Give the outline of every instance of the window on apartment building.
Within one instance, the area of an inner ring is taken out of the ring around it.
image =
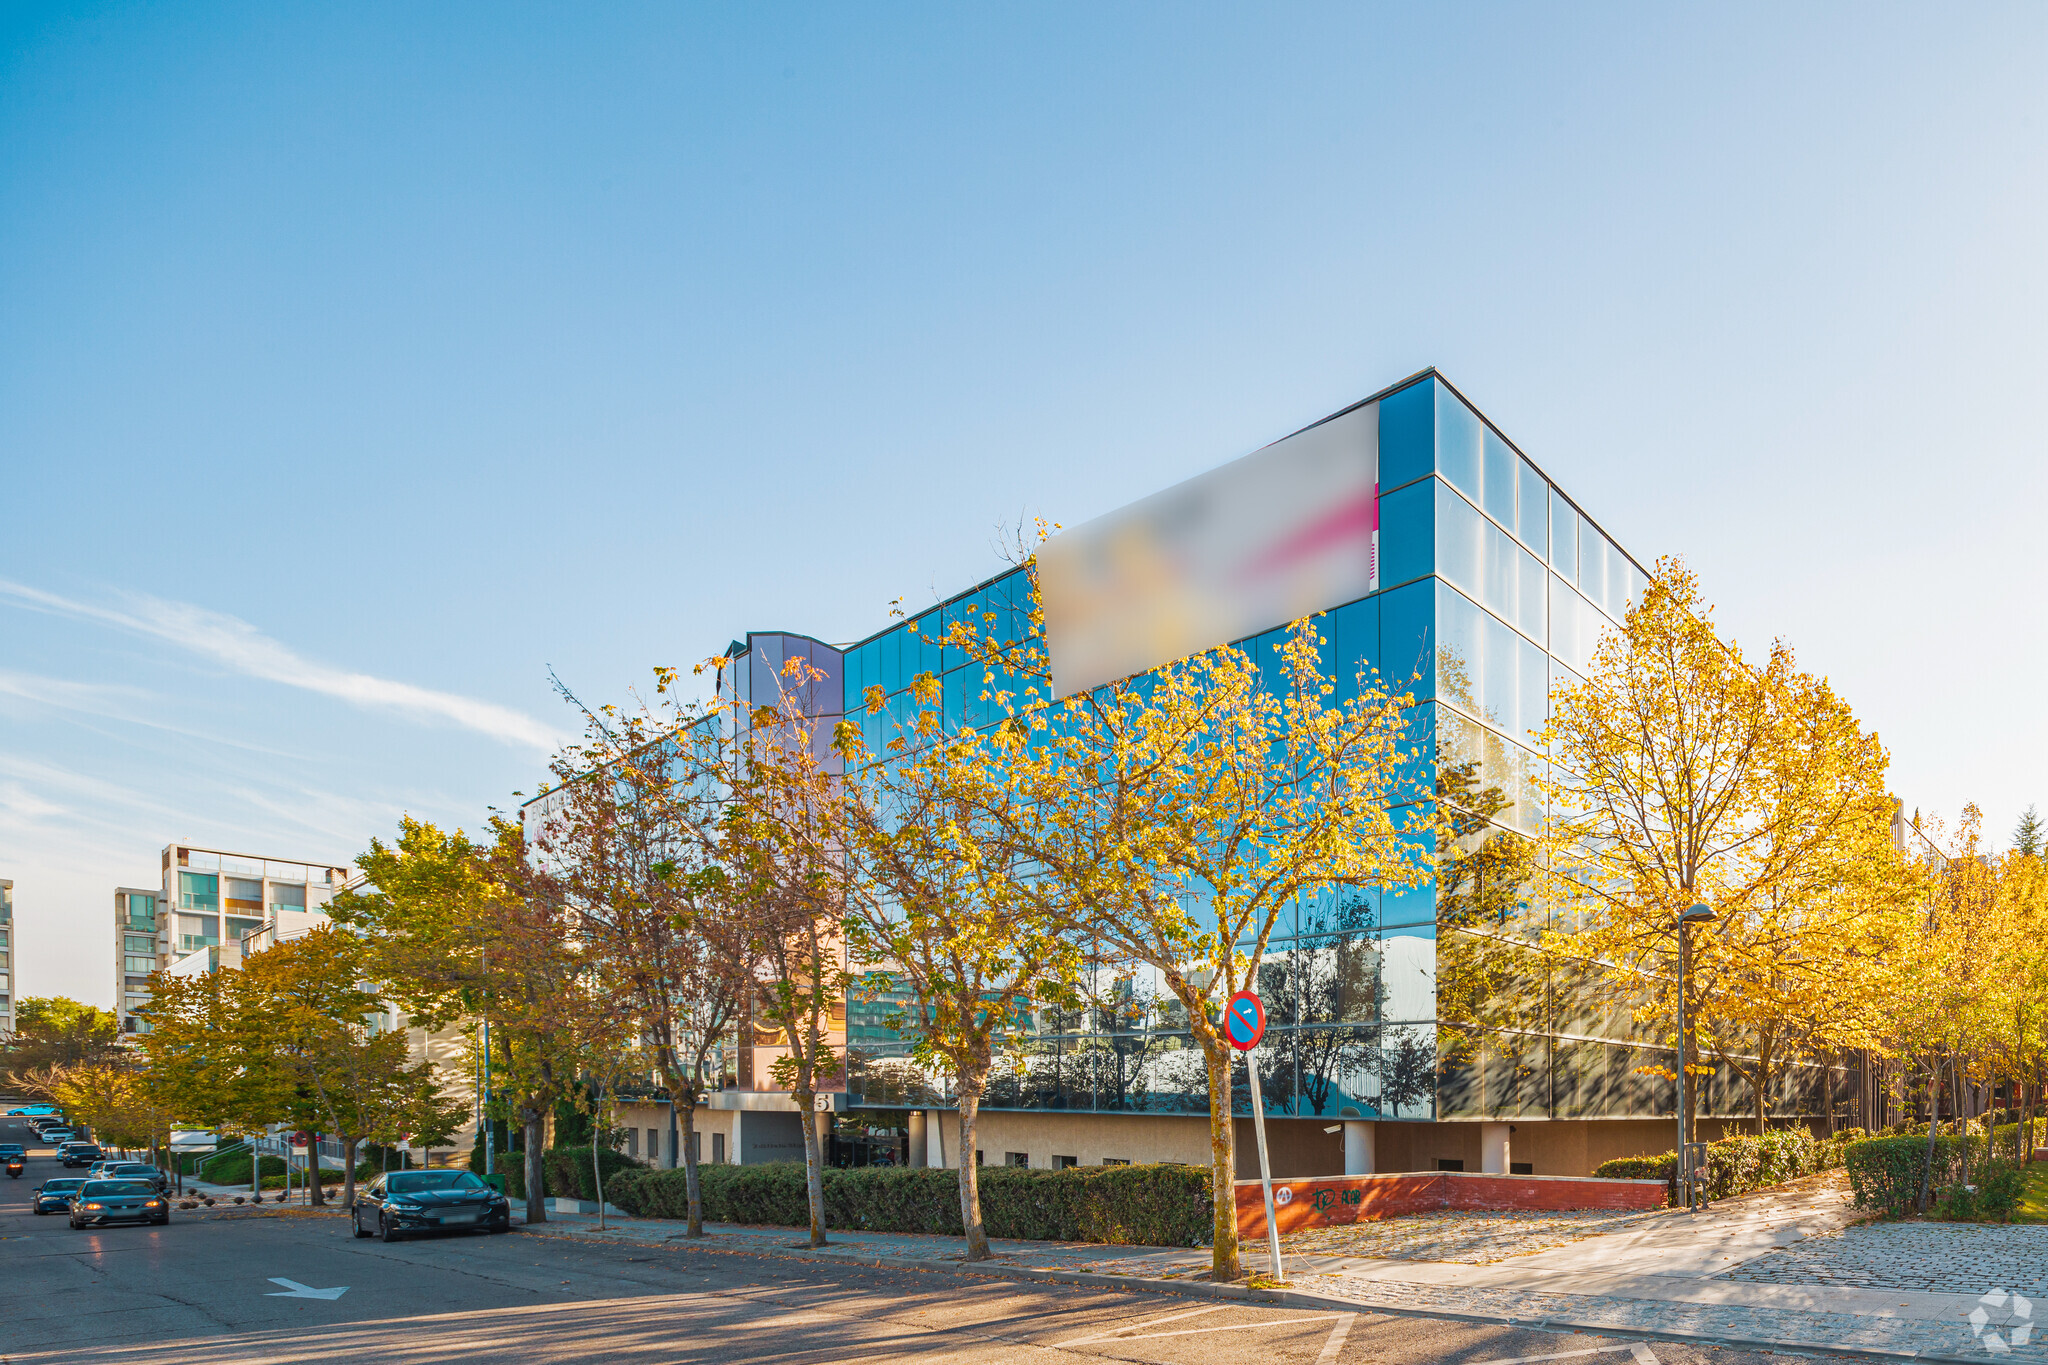
[[[626,1156],[638,1159],[638,1128],[628,1128],[625,1132],[627,1149]]]
[[[662,1148],[659,1129],[651,1126],[647,1130],[647,1156],[650,1162],[659,1163],[662,1155]]]
[[[1510,1162],[1509,1169],[1510,1174],[1517,1175],[1534,1175],[1533,1162]]]
[[[1005,1165],[1012,1167],[1029,1167],[1028,1153],[1020,1152],[1005,1152]]]
[[[726,1160],[726,1140],[724,1134],[714,1133],[712,1137],[712,1164],[724,1164]]]
[[[1102,1160],[1102,1166],[1124,1166],[1130,1164],[1130,1159],[1105,1157]]]
[[[273,882],[270,887],[269,902],[273,913],[286,910],[301,911],[306,908],[306,888],[302,885],[286,885]]]
[[[154,955],[156,945],[153,936],[130,934],[124,936],[124,952],[130,954],[141,954]],[[0,936],[0,941],[4,941],[4,936]]]
[[[151,930],[155,929],[156,897],[130,893],[126,898],[128,928]]]
[[[1052,1165],[1054,1169],[1064,1169],[1076,1167],[1078,1163],[1077,1157],[1070,1155],[1061,1155],[1055,1154],[1052,1158]]]
[[[1464,1167],[1463,1159],[1439,1158],[1437,1162],[1437,1170],[1447,1172],[1464,1172]]]
[[[978,1167],[984,1165],[985,1152],[978,1148],[975,1153],[975,1165]]]
[[[219,904],[219,879],[217,875],[186,872],[179,872],[179,908],[196,911],[217,911]]]
[[[225,907],[228,911],[261,917],[263,904],[263,882],[259,879],[228,877],[225,881]]]

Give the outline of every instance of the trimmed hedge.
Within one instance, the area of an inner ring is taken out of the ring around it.
[[[1766,1131],[1763,1135],[1735,1135],[1707,1144],[1705,1193],[1708,1200],[1719,1200],[1841,1166],[1853,1132],[1859,1138],[1862,1130],[1849,1130],[1829,1140],[1816,1139],[1804,1126]],[[1598,1177],[1666,1180],[1668,1199],[1676,1203],[1677,1164],[1675,1151],[1659,1155],[1621,1158],[1602,1163],[1592,1173]]]
[[[1923,1175],[1928,1169],[1928,1141],[1924,1134],[1869,1138],[1849,1145],[1846,1163],[1855,1206],[1895,1218],[1916,1211]],[[1967,1136],[1940,1135],[1935,1138],[1930,1194],[1938,1194],[1944,1187],[1960,1183],[1962,1159],[1967,1148],[1973,1168],[1984,1158],[1985,1145],[1981,1133]]]
[[[986,1166],[978,1174],[984,1226],[991,1237],[1168,1246],[1207,1246],[1212,1230],[1213,1211],[1206,1168],[1161,1164],[1043,1170]],[[962,1235],[957,1171],[950,1168],[881,1168],[825,1169],[823,1179],[827,1228]],[[803,1227],[809,1220],[804,1167],[793,1162],[751,1166],[699,1165],[704,1214],[707,1221]],[[637,1216],[681,1219],[688,1215],[685,1171],[634,1169],[606,1182],[609,1201]]]
[[[542,1154],[545,1196],[595,1201],[596,1195],[590,1147],[547,1148]],[[511,1153],[498,1152],[494,1163],[495,1173],[504,1176],[507,1197],[517,1202],[525,1200],[525,1151]],[[643,1169],[636,1161],[606,1147],[601,1150],[607,1201],[617,1204],[612,1188],[614,1178],[623,1173]]]
[[[545,1150],[543,1161],[547,1196],[595,1201],[597,1197],[596,1178],[592,1161],[592,1150],[588,1145],[579,1147],[558,1147]],[[609,1200],[613,1180],[620,1172],[642,1169],[637,1161],[609,1148],[600,1148],[598,1159],[602,1166],[606,1193]]]

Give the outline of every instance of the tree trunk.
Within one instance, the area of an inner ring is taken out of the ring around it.
[[[1935,1149],[1935,1141],[1939,1128],[1940,1062],[1937,1057],[1933,1062],[1927,1085],[1927,1097],[1929,1109],[1928,1137],[1919,1202],[1919,1211],[1925,1213],[1928,1207]]]
[[[816,1116],[816,1098],[812,1090],[812,1082],[805,1079],[795,1097],[801,1109],[800,1120],[803,1129],[810,1242],[812,1248],[827,1245],[822,1179],[822,1161]]]
[[[342,1203],[345,1208],[353,1209],[355,1192],[358,1138],[343,1136],[344,1154],[344,1181]]]
[[[525,1171],[526,1219],[528,1224],[546,1223],[543,1150],[542,1146],[544,1131],[541,1112],[529,1107],[523,1107],[520,1112],[524,1123],[525,1145],[524,1159]]]
[[[1236,1280],[1240,1273],[1234,1187],[1235,1170],[1230,1057],[1225,1043],[1205,1038],[1201,1040],[1208,1072],[1209,1086],[1214,1214],[1212,1230],[1212,1280],[1221,1284]]]
[[[309,1134],[308,1153],[308,1206],[319,1206],[325,1203],[325,1194],[322,1186],[320,1169],[319,1134],[316,1132]]]
[[[680,1115],[679,1151],[677,1155],[685,1170],[686,1200],[686,1237],[703,1238],[702,1198],[695,1139],[695,1087],[693,1083],[685,1093],[671,1087],[672,1111]]]
[[[597,1135],[597,1125],[593,1122],[591,1145],[594,1179],[594,1186],[598,1208],[599,1230],[605,1229],[606,1221],[600,1147]]]
[[[975,1160],[979,1097],[981,1086],[979,1077],[970,1085],[964,1079],[958,1094],[959,1166],[958,1184],[967,1260],[972,1261],[990,1258],[991,1251],[979,1203],[977,1166]]]

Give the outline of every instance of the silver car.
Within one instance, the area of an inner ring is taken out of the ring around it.
[[[87,1180],[72,1196],[69,1203],[70,1224],[74,1230],[120,1222],[142,1222],[163,1225],[170,1221],[170,1203],[152,1182],[143,1180]]]

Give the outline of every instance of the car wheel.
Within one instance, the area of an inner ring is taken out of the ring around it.
[[[381,1240],[387,1243],[392,1243],[398,1241],[400,1235],[384,1213],[380,1211],[378,1221]]]
[[[367,1238],[373,1235],[362,1227],[359,1211],[352,1210],[351,1215],[352,1232],[354,1237],[358,1239]]]

